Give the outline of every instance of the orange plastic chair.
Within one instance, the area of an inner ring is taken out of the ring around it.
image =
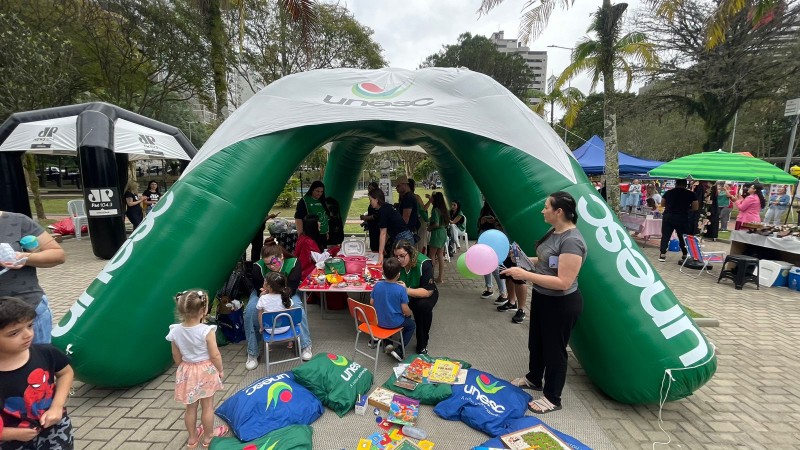
[[[351,315],[354,319],[357,333],[354,346],[353,362],[357,353],[361,354],[375,361],[373,373],[377,371],[378,362],[378,358],[383,340],[387,339],[399,333],[401,349],[405,346],[402,334],[403,327],[389,329],[378,326],[378,321],[376,311],[371,305],[362,303],[348,297],[348,307]],[[369,334],[371,341],[377,341],[374,356],[358,348],[359,337],[363,333]]]

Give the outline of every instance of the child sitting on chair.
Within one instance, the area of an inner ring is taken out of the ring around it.
[[[415,322],[412,318],[412,312],[408,305],[409,301],[405,285],[398,281],[402,265],[396,257],[390,257],[383,261],[383,273],[385,279],[377,283],[374,287],[371,294],[370,303],[375,309],[378,320],[378,325],[383,328],[395,328],[402,327],[403,342],[407,347],[416,328]],[[405,357],[404,349],[400,346],[395,347],[391,342],[385,346],[385,351],[390,352],[395,359],[402,362]]]
[[[286,326],[273,329],[263,327],[263,314],[266,313],[283,311],[292,307],[291,290],[289,289],[286,276],[279,272],[269,272],[264,278],[264,283],[261,290],[262,294],[259,298],[257,303],[259,330],[263,333],[266,329],[266,332],[275,335],[285,333],[290,327]],[[293,343],[290,341],[286,347],[293,348]]]

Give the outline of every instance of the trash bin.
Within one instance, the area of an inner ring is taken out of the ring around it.
[[[761,286],[778,287],[786,287],[788,284],[788,278],[793,265],[783,261],[762,260],[759,263],[759,283]]]
[[[793,267],[790,271],[788,277],[788,287],[793,290],[800,291],[800,267]]]

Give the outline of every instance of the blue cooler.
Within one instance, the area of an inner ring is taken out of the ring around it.
[[[792,290],[800,291],[800,267],[793,267],[790,271],[788,277],[788,285],[789,289],[794,289]]]
[[[777,287],[786,287],[788,283],[788,278],[793,265],[783,261],[762,260],[759,261],[759,269],[758,273],[759,277],[759,283],[762,286]]]

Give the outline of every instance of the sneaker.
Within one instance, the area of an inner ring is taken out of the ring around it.
[[[371,349],[375,349],[377,346],[379,341],[377,340],[373,340],[371,339],[368,343],[368,347]]]
[[[247,370],[253,370],[257,368],[258,364],[257,356],[252,356],[248,354],[247,360],[245,366]]]
[[[516,311],[517,307],[516,303],[512,304],[508,301],[506,304],[497,307],[497,311],[501,312],[512,311]]]
[[[666,260],[666,255],[664,254],[660,254],[658,259],[660,263],[661,262],[665,262]]]
[[[501,306],[507,303],[509,298],[500,296],[494,301],[494,305],[499,306]]]
[[[398,349],[398,350],[391,351],[390,355],[395,358],[398,362],[402,362],[404,359],[404,352]]]
[[[493,294],[493,292],[492,291],[487,289],[481,294],[481,298],[483,299],[490,298]]]
[[[426,348],[423,349],[417,352],[420,355],[427,355],[428,353],[428,349]]]
[[[388,354],[394,350],[395,348],[395,346],[391,343],[386,343],[384,347],[384,353]]]
[[[301,355],[301,359],[304,361],[309,361],[312,357],[311,346],[307,348],[303,349]]]
[[[526,316],[524,310],[520,309],[519,308],[511,320],[514,323],[522,323],[524,320]]]

